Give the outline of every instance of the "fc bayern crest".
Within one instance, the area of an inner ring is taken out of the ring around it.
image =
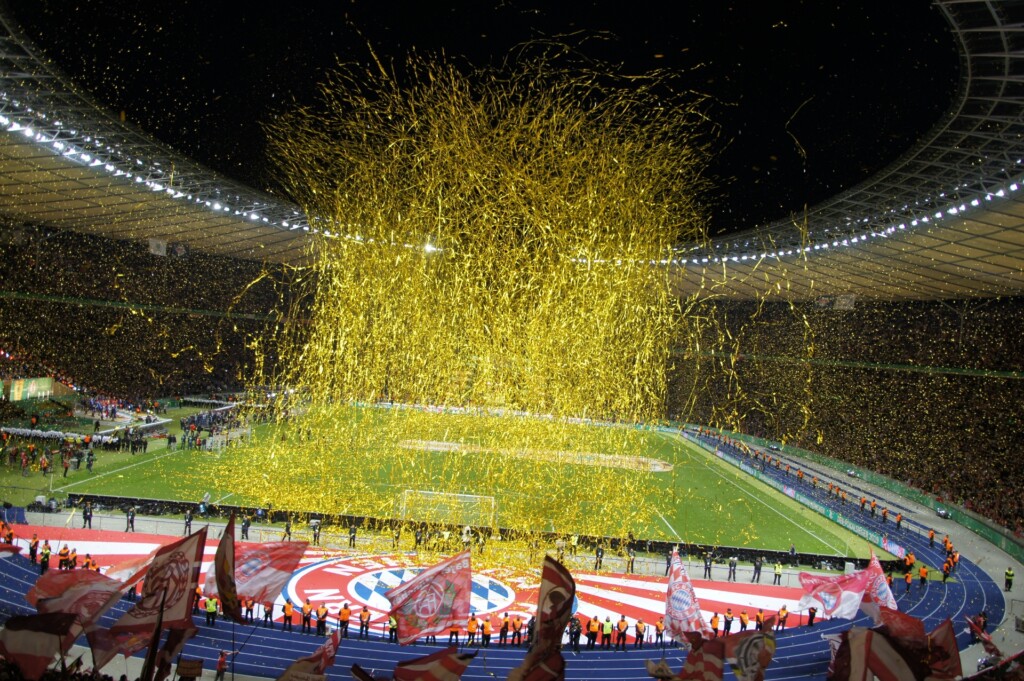
[[[690,594],[688,589],[682,588],[676,590],[669,601],[667,607],[669,616],[673,619],[680,621],[690,616],[693,604]]]
[[[192,577],[192,563],[182,551],[176,551],[166,559],[161,569],[147,576],[145,587],[146,591],[151,594],[159,594],[166,591],[165,599],[167,603],[175,603],[185,595]],[[134,608],[138,616],[154,616],[160,608],[161,598],[139,600]]]
[[[384,593],[413,578],[423,568],[409,565],[412,560],[404,556],[378,556],[370,558],[338,558],[312,564],[297,572],[286,586],[284,597],[296,603],[304,602],[307,597],[314,604],[323,603],[331,613],[337,613],[347,602],[350,607],[366,605],[375,615],[375,619],[390,610],[391,605]],[[516,592],[506,584],[485,574],[475,573],[472,577],[471,611],[477,613],[504,612],[512,608],[516,601]],[[427,617],[435,611],[444,597],[438,587],[417,602],[417,614]]]

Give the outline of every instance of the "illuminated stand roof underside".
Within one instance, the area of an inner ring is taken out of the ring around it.
[[[960,48],[960,86],[950,111],[909,152],[870,179],[797,217],[702,244],[680,247],[671,265],[675,287],[683,295],[698,291],[744,300],[761,297],[800,299],[845,295],[881,300],[942,299],[1020,295],[1024,283],[1024,1],[935,0]],[[298,207],[214,173],[116,118],[75,87],[40,55],[0,6],[0,215],[9,226],[40,225],[130,240],[154,239],[213,254],[276,263],[301,264],[311,225]]]

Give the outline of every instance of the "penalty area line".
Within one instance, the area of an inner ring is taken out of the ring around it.
[[[115,474],[125,471],[138,466],[150,464],[155,461],[180,452],[182,450],[174,450],[131,464],[86,478],[54,489],[55,492],[62,492],[78,485],[90,482]]]
[[[657,515],[661,518],[662,521],[666,526],[673,534],[679,542],[683,541],[679,534],[674,528],[667,520],[664,516],[660,511],[656,510]]]

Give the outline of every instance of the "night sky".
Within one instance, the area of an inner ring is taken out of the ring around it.
[[[260,5],[196,1],[126,3],[121,0],[44,1],[11,3],[8,10],[58,67],[113,112],[125,111],[128,121],[204,165],[259,189],[275,191],[274,163],[265,155],[262,125],[297,104],[314,104],[317,82],[338,61],[368,62],[368,41],[383,60],[401,61],[409,51],[444,55],[477,66],[500,63],[514,46],[531,39],[570,35],[585,55],[621,65],[628,73],[667,68],[686,72],[690,89],[713,97],[709,112],[721,131],[709,173],[716,188],[706,196],[713,235],[749,227],[799,211],[865,179],[907,150],[948,109],[959,79],[955,44],[939,11],[924,0],[828,3],[819,0],[755,2],[606,1],[476,0],[404,3],[363,0]]]

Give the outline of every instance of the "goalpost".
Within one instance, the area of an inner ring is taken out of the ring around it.
[[[401,519],[406,522],[421,522],[480,527],[494,527],[496,518],[496,502],[493,496],[406,489],[402,495],[400,513]]]

